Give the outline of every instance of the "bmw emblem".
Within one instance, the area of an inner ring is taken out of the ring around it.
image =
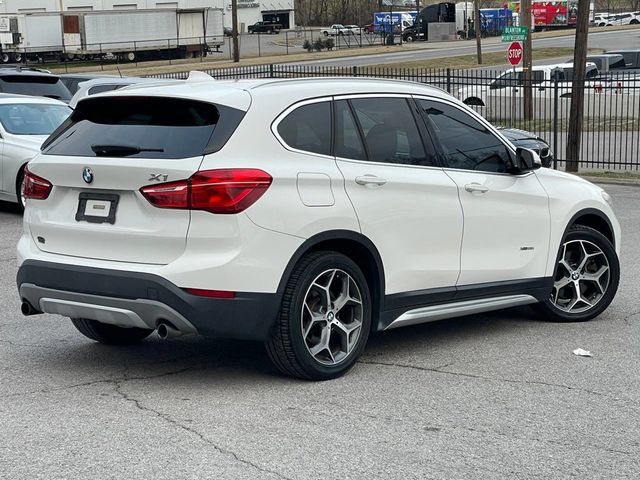
[[[94,175],[93,174],[92,170],[88,167],[84,167],[82,174],[82,177],[85,183],[90,184],[93,182]]]

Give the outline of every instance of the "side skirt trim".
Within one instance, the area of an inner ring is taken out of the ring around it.
[[[522,295],[511,295],[499,297],[470,300],[430,306],[410,310],[402,314],[387,326],[385,330],[455,317],[466,315],[475,314],[512,307],[530,304],[539,302],[536,298],[530,295],[520,294]]]

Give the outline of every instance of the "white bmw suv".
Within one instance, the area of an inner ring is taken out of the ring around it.
[[[17,280],[24,315],[50,313],[69,317],[82,334],[101,343],[134,343],[157,331],[161,337],[190,334],[264,341],[269,355],[280,371],[303,379],[328,379],[342,374],[353,365],[365,347],[370,332],[526,304],[534,305],[547,321],[585,321],[597,316],[610,304],[618,288],[620,229],[604,190],[577,177],[540,167],[535,152],[515,148],[479,115],[439,89],[408,82],[367,79],[307,79],[215,81],[198,77],[180,84],[133,87],[84,99],[66,122],[52,134],[26,171],[24,233],[17,246],[20,266]]]

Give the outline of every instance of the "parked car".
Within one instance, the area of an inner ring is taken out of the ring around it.
[[[78,89],[68,104],[75,109],[80,100],[89,96],[101,93],[120,89],[128,86],[140,84],[152,84],[172,82],[174,81],[168,80],[146,77],[104,77],[96,78],[80,83]]]
[[[416,83],[374,79],[259,79],[243,81],[206,81],[117,90],[81,100],[67,123],[49,138],[26,171],[24,231],[18,245],[18,287],[24,315],[49,313],[67,316],[83,335],[102,343],[135,343],[157,331],[162,338],[186,333],[264,341],[274,365],[290,376],[324,380],[344,374],[364,351],[370,332],[519,305],[535,305],[546,321],[586,321],[605,311],[616,293],[619,277],[620,228],[604,190],[579,177],[541,167],[536,152],[515,147],[482,117],[440,89]]]
[[[486,106],[490,95],[499,95],[500,97],[517,96],[523,96],[524,77],[523,68],[519,67],[513,70],[508,70],[486,85],[471,84],[460,87],[457,93],[458,98],[468,105],[481,107]],[[532,93],[537,96],[552,95],[554,82],[558,81],[560,86],[559,90],[560,96],[570,94],[573,68],[572,62],[554,65],[534,66],[531,73]],[[586,78],[592,80],[598,77],[599,73],[594,63],[586,63]],[[598,82],[604,89],[607,85],[602,82]]]
[[[248,26],[248,33],[252,34],[255,33],[260,33],[277,34],[284,28],[280,23],[272,22],[260,21]]]
[[[640,69],[640,48],[636,49],[623,49],[607,51],[606,54],[619,54],[623,56],[627,69]]]
[[[325,36],[351,35],[352,33],[350,29],[341,24],[334,24],[329,27],[324,27],[320,29],[321,34]]]
[[[57,75],[29,69],[14,68],[4,68],[0,70],[0,92],[23,95],[48,97],[68,103],[71,98],[71,94]]]
[[[520,129],[499,127],[500,133],[504,136],[517,148],[526,148],[532,150],[537,153],[541,160],[543,167],[551,167],[553,160],[553,153],[548,143],[540,137],[532,133]]]
[[[373,24],[367,24],[362,27],[362,28],[366,34],[367,33],[371,34],[375,33],[375,25]]]
[[[362,31],[362,29],[356,25],[345,25],[345,28],[353,35],[361,35]]]
[[[73,95],[77,92],[80,83],[95,79],[102,78],[119,78],[113,76],[94,74],[74,74],[61,74],[60,77],[61,82],[65,85],[71,94]]]
[[[233,29],[230,27],[226,27],[226,25],[223,29],[224,36],[231,37],[233,33]]]
[[[0,200],[11,202],[17,202],[20,208],[24,207],[23,185],[24,177],[23,173],[25,165],[38,153],[43,142],[70,114],[71,110],[65,103],[55,100],[42,97],[38,98],[20,95],[6,94],[0,94]]]

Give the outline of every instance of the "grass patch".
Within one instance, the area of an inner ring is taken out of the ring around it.
[[[579,174],[581,176],[598,178],[623,180],[636,181],[640,182],[640,173],[633,173],[626,171],[619,172],[611,171],[595,171],[581,170]]]
[[[394,64],[385,64],[371,65],[363,68],[391,68],[395,69],[408,68],[439,68],[466,69],[493,66],[501,66],[507,64],[506,44],[505,51],[497,52],[489,52],[483,53],[483,63],[479,66],[476,55],[468,55],[429,59],[417,61],[393,63]],[[552,47],[548,48],[533,49],[533,56],[534,62],[538,60],[563,57],[572,58],[574,49],[566,47]],[[597,49],[590,49],[589,53],[599,53],[603,50]]]

